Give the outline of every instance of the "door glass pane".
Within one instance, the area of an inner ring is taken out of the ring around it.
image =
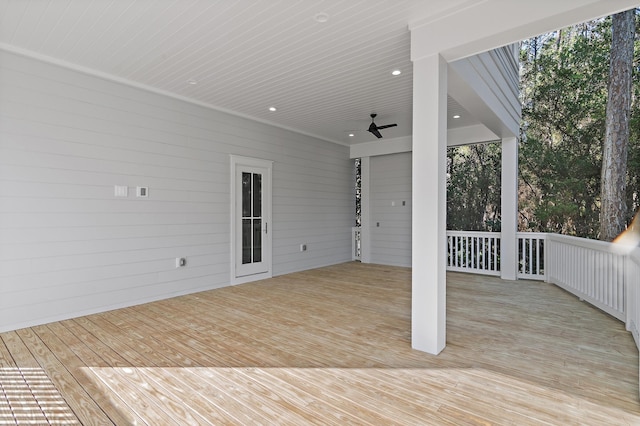
[[[251,215],[251,173],[243,172],[242,175],[242,217],[250,217]]]
[[[262,253],[261,248],[261,219],[254,219],[253,224],[254,224],[253,229],[253,262],[261,262]]]
[[[252,246],[251,242],[252,238],[251,219],[242,219],[242,264],[251,263],[252,259]]]
[[[262,175],[257,173],[253,175],[253,217],[262,217],[261,207],[262,187],[261,183]]]
[[[263,259],[262,246],[262,225],[263,221],[262,202],[263,191],[262,184],[262,173],[258,173],[246,171],[241,171],[241,180],[241,240],[242,244],[241,251],[241,264],[248,266],[254,264],[262,263]]]

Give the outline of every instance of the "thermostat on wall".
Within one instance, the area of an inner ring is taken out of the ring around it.
[[[141,187],[139,186],[138,185],[136,195],[137,193],[137,197],[148,197],[149,189],[148,187]]]

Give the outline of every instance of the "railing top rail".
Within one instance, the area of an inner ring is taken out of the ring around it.
[[[498,237],[502,234],[500,232],[496,232],[476,231],[460,231],[448,230],[446,231],[447,235],[456,236],[481,236],[494,237]]]
[[[471,236],[500,236],[501,234],[500,232],[478,231],[465,231],[451,230],[447,230],[447,235],[462,236],[468,235]],[[518,237],[545,239],[548,234],[539,232],[517,232]]]
[[[631,249],[627,246],[620,244],[616,244],[604,241],[595,240],[571,236],[549,233],[547,236],[547,241],[556,242],[569,245],[611,253],[613,254],[624,255],[628,254]]]
[[[520,238],[531,238],[546,239],[546,236],[550,234],[539,232],[517,232],[516,235]]]

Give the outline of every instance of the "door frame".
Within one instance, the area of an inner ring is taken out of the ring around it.
[[[230,283],[234,285],[273,277],[272,276],[272,238],[273,232],[272,219],[272,175],[273,161],[241,156],[230,154],[230,210],[231,214],[230,223]],[[239,222],[237,204],[238,190],[237,173],[238,169],[243,167],[254,167],[265,169],[265,173],[262,184],[262,203],[264,211],[263,230],[263,238],[262,245],[264,250],[263,255],[264,260],[268,271],[245,276],[238,276],[236,271],[237,251],[237,232]]]

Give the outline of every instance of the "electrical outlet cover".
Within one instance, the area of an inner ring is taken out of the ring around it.
[[[140,187],[140,186],[136,188],[136,193],[137,197],[141,197],[145,198],[148,197],[149,192],[149,188],[147,187]]]

